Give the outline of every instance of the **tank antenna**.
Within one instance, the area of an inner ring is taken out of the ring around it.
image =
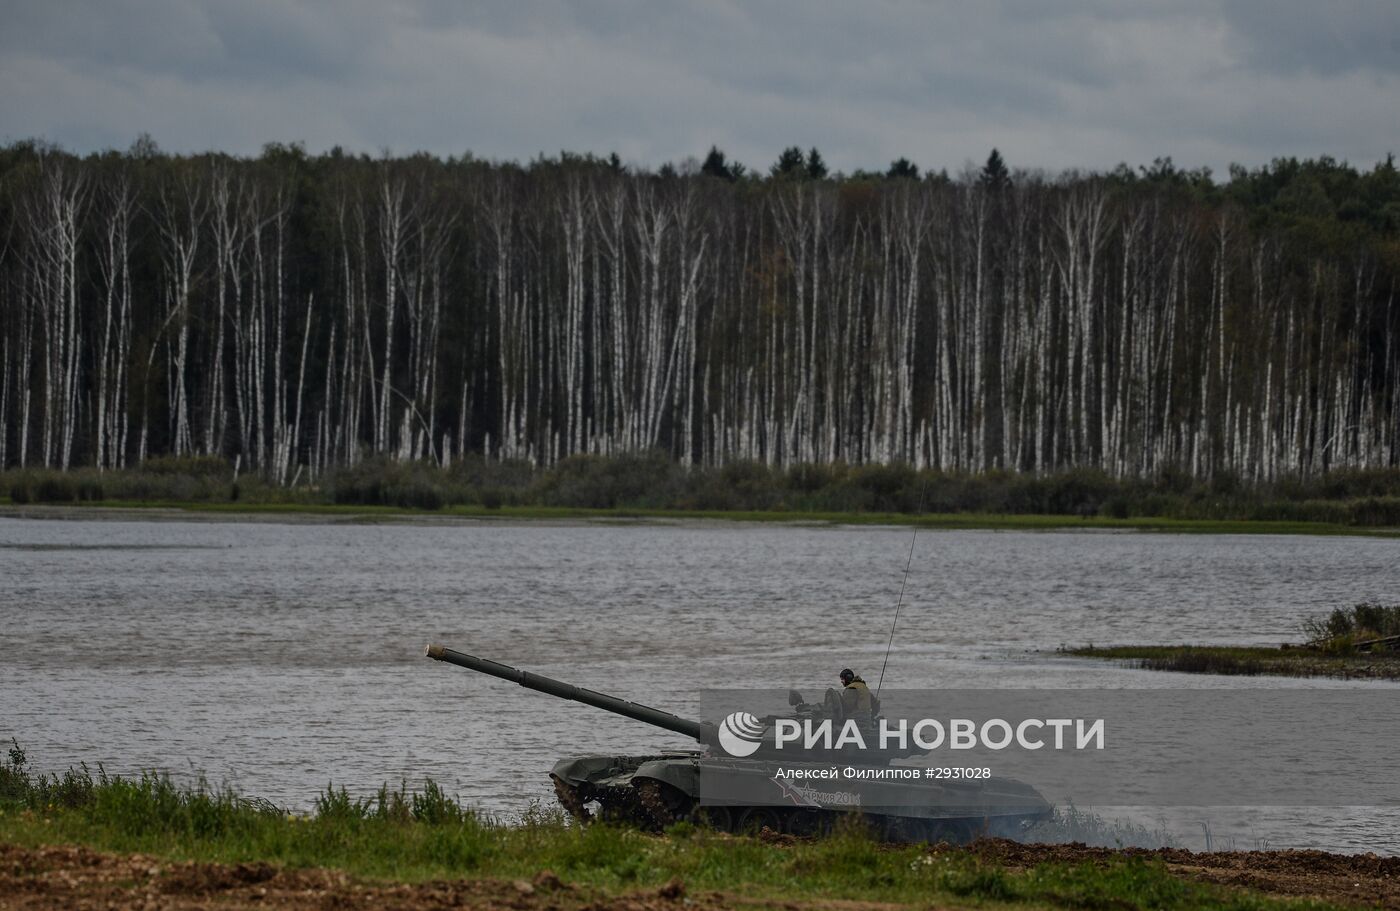
[[[914,524],[909,553],[889,637],[882,667],[876,690],[877,698],[881,689],[891,649],[909,573],[917,537],[918,525],[918,516],[922,514],[923,507],[927,486],[927,477],[925,477],[921,488],[920,498]]]

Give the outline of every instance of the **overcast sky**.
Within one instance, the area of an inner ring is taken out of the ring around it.
[[[146,131],[166,150],[257,153],[264,143],[301,141],[314,153],[338,144],[352,151],[428,152],[522,160],[563,150],[619,153],[626,162],[650,166],[702,155],[714,143],[747,165],[766,168],[785,145],[818,146],[833,169],[880,168],[905,155],[924,168],[958,170],[998,146],[1013,167],[1102,169],[1169,155],[1181,166],[1259,165],[1277,156],[1328,154],[1367,168],[1400,146],[1400,1],[1226,3],[1189,0],[1156,3],[1068,0],[944,3],[897,0],[594,2],[420,0],[0,0],[0,141],[39,137],[79,152],[127,146]]]

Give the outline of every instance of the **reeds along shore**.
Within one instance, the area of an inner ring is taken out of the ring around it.
[[[1316,477],[1249,483],[1224,473],[1204,482],[1171,470],[1146,478],[1117,479],[1094,469],[1043,475],[996,472],[964,474],[915,469],[908,465],[801,464],[786,468],[742,461],[715,468],[681,466],[660,452],[633,456],[575,456],[543,469],[524,462],[467,458],[444,468],[428,462],[374,458],[289,485],[271,483],[257,473],[237,472],[233,463],[218,457],[160,458],[122,471],[25,469],[0,473],[0,494],[14,503],[157,503],[375,506],[430,510],[448,507],[519,507],[801,514],[959,514],[1124,519],[1161,519],[1317,523],[1362,527],[1400,526],[1400,469],[1340,471]]]

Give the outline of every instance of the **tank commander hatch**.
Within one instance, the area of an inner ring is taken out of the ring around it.
[[[841,671],[839,677],[843,686],[841,698],[846,717],[853,719],[861,726],[871,724],[874,714],[874,706],[871,693],[865,681],[847,667]]]

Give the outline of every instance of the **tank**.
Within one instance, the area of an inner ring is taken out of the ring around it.
[[[769,831],[811,836],[829,831],[840,821],[867,826],[884,839],[894,841],[966,841],[981,835],[1010,835],[1049,816],[1053,808],[1032,786],[1009,778],[949,781],[887,779],[844,781],[834,786],[781,780],[775,771],[794,764],[776,750],[773,733],[780,718],[842,721],[844,713],[838,691],[828,688],[822,702],[809,704],[796,692],[789,692],[790,714],[731,716],[721,722],[697,721],[434,644],[427,646],[425,656],[509,681],[561,699],[578,702],[694,739],[702,748],[623,756],[585,755],[560,759],[549,772],[560,804],[581,825],[598,819],[658,831],[683,820],[734,833]],[[860,751],[861,766],[908,767],[899,762],[925,753],[910,748]],[[741,734],[756,744],[749,755],[736,759],[723,748],[722,726],[737,724],[745,728]],[[804,750],[804,759],[814,764],[853,761],[851,749]]]

